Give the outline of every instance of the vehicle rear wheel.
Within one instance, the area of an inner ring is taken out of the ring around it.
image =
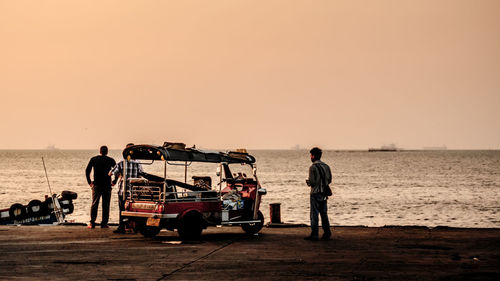
[[[11,219],[16,220],[20,220],[26,217],[27,212],[26,211],[26,207],[19,203],[16,203],[12,205],[11,206],[9,209],[9,214]]]
[[[152,226],[143,225],[139,230],[139,231],[144,237],[149,238],[155,237],[160,231],[161,230],[160,227]]]
[[[257,233],[262,229],[264,222],[264,218],[263,214],[259,211],[258,212],[258,219],[260,222],[248,224],[242,224],[241,226],[242,228],[246,233],[251,235]]]
[[[196,239],[200,237],[203,229],[202,220],[201,214],[193,211],[186,214],[182,219],[178,228],[178,232],[179,236],[183,239],[190,240]]]

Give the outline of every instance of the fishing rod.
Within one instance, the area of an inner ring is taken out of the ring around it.
[[[50,184],[46,167],[43,156],[42,159],[42,161],[44,168],[45,173],[49,189],[50,195],[51,196],[54,210],[54,213],[57,219],[58,223],[62,223],[64,222],[62,214],[62,210],[59,204],[59,202],[56,196],[52,193]]]

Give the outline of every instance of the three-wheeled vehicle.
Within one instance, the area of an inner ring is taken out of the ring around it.
[[[209,226],[232,225],[240,225],[247,234],[254,234],[260,231],[264,223],[264,218],[259,209],[262,195],[266,194],[266,190],[260,186],[256,173],[255,158],[242,149],[235,152],[216,152],[199,150],[194,148],[186,148],[184,144],[166,142],[163,146],[137,145],[126,148],[123,152],[124,164],[128,165],[132,161],[138,161],[143,165],[151,165],[158,161],[162,162],[163,176],[146,173],[142,173],[140,178],[129,178],[123,175],[127,182],[127,192],[124,192],[125,208],[121,215],[131,228],[147,237],[153,237],[159,233],[162,228],[173,231],[177,230],[179,235],[183,238],[191,239],[199,237],[203,229]],[[205,175],[192,176],[193,182],[187,182],[187,170],[193,163],[215,163],[218,185],[212,187],[212,177]],[[184,167],[184,182],[167,177],[167,168],[172,165]],[[230,168],[238,165],[247,167],[252,175],[248,176],[244,173],[232,173]]]

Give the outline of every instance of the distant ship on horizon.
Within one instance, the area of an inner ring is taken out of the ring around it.
[[[371,152],[396,152],[401,150],[400,148],[396,148],[398,147],[394,144],[389,144],[391,145],[384,145],[379,148],[369,148],[368,151]]]
[[[59,150],[59,148],[57,148],[54,144],[50,144],[44,149],[49,150]]]

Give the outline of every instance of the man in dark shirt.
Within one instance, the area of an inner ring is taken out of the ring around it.
[[[89,162],[86,169],[86,175],[87,181],[92,190],[92,195],[91,218],[88,228],[95,228],[95,222],[97,215],[100,198],[102,197],[102,213],[101,228],[108,228],[109,211],[110,207],[111,191],[111,178],[108,174],[109,172],[116,164],[115,160],[107,156],[108,152],[107,146],[100,146],[100,155],[93,157]],[[94,180],[91,182],[90,174],[93,168],[93,174]]]

